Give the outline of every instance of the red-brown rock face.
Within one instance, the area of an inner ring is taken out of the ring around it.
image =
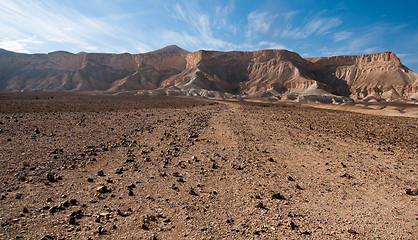
[[[357,56],[341,56],[326,58],[301,58],[298,54],[284,50],[264,50],[252,52],[233,52],[201,51],[190,53],[176,46],[170,46],[153,52],[142,54],[115,54],[54,52],[47,54],[21,54],[0,50],[0,90],[81,91],[105,91],[112,92],[149,90],[148,93],[169,94],[164,89],[184,95],[224,96],[228,94],[247,96],[267,96],[286,97],[293,99],[308,96],[339,96],[356,99],[374,98],[381,99],[418,98],[418,75],[405,67],[394,53],[389,52]]]

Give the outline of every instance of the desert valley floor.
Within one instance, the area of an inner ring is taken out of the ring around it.
[[[20,94],[2,93],[0,99],[0,239],[417,239],[418,233],[418,120],[413,117],[382,116],[317,108],[287,102],[259,103],[240,101],[217,101],[198,98],[164,97],[64,95],[52,94]]]

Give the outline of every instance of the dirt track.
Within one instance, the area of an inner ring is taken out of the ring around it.
[[[148,98],[144,97],[23,95],[0,95],[0,169],[1,177],[0,224],[0,239],[13,239],[20,236],[26,239],[88,239],[327,239],[414,239],[418,234],[418,213],[417,196],[406,194],[406,189],[417,189],[418,123],[416,118],[388,117],[310,108],[296,105],[234,102],[219,102],[189,98]]]

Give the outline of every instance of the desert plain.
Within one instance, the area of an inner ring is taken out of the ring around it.
[[[42,94],[0,93],[0,239],[418,239],[418,174],[418,122],[416,116],[417,105],[380,103],[346,106],[321,105],[313,106],[290,102],[254,102],[243,100],[216,100],[188,97],[90,95],[86,94]]]

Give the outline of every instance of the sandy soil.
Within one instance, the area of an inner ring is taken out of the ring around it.
[[[0,99],[0,225],[0,239],[415,239],[418,234],[417,174],[418,164],[418,123],[416,118],[380,116],[308,107],[300,105],[213,101],[193,98],[61,95],[1,94]]]

